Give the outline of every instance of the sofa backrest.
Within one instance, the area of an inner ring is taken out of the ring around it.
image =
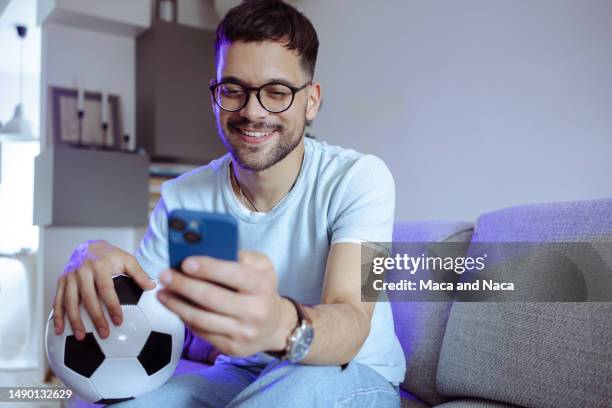
[[[437,391],[446,396],[483,398],[528,407],[611,407],[612,393],[612,303],[545,303],[541,302],[521,303],[454,303],[451,308],[441,348],[437,373]],[[602,242],[596,249],[608,265],[612,267],[612,199],[586,201],[520,206],[482,215],[477,221],[473,242]]]
[[[448,313],[450,306],[450,302],[393,302],[392,307],[396,332],[402,346],[406,360],[406,378],[401,387],[424,402],[434,405],[448,399],[437,392],[435,383],[437,364]],[[473,230],[473,224],[465,222],[428,221],[424,222],[399,222],[395,224],[393,243],[404,242],[418,243],[439,242],[470,242]]]

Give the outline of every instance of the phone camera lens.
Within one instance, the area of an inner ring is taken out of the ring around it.
[[[183,231],[184,230],[186,226],[185,222],[178,218],[172,218],[170,221],[170,227],[175,230],[179,231]]]
[[[188,231],[183,234],[184,239],[189,243],[196,243],[201,241],[201,237],[200,234],[197,233],[192,231]]]

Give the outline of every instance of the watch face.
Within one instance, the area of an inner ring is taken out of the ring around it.
[[[288,359],[292,362],[297,362],[302,360],[307,354],[309,350],[314,337],[314,331],[311,325],[301,325],[296,331],[295,336],[295,340],[291,348],[289,357]]]

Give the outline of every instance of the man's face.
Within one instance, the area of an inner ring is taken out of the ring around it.
[[[228,112],[219,107],[212,101],[219,134],[222,141],[237,163],[245,169],[258,171],[267,169],[287,156],[300,142],[303,136],[306,120],[313,120],[318,106],[318,83],[313,93],[310,85],[297,93],[289,109],[280,113],[272,113],[263,108],[257,98],[255,92],[251,92],[247,103],[240,111]],[[239,41],[229,44],[224,44],[219,51],[219,57],[217,65],[217,82],[236,81],[244,86],[259,87],[270,82],[282,81],[294,87],[300,87],[310,80],[300,65],[302,59],[293,51],[289,50],[280,43],[272,41],[254,42],[244,42]]]

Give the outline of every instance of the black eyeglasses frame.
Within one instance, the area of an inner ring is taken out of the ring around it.
[[[292,106],[296,93],[304,89],[308,86],[312,84],[312,80],[310,80],[300,87],[295,87],[283,82],[273,81],[265,84],[259,87],[246,86],[238,81],[231,81],[233,80],[217,82],[214,79],[210,81],[209,88],[216,104],[225,111],[230,112],[237,112],[244,108],[248,103],[252,92],[255,92],[259,104],[267,111],[271,113],[281,113],[287,111]],[[265,87],[272,85],[283,85],[292,91],[291,100],[285,109],[278,111],[273,111],[265,107],[261,99],[261,90]],[[234,110],[230,110],[223,107],[217,99],[216,93],[215,91],[217,87],[224,84],[231,84],[240,86],[247,91],[247,95],[243,104],[238,108]]]

